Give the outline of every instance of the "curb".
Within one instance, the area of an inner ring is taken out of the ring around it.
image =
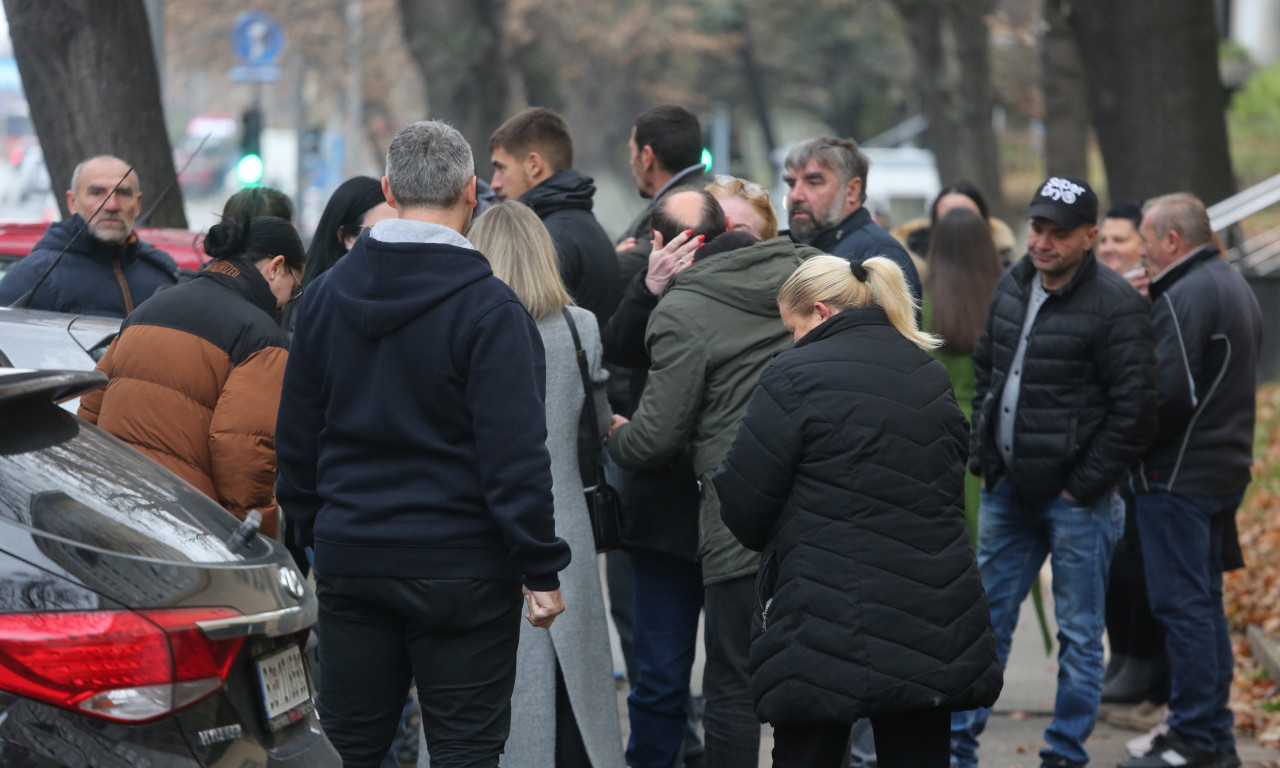
[[[1280,681],[1280,645],[1268,638],[1263,629],[1257,625],[1249,625],[1246,631],[1246,638],[1252,654],[1259,662],[1266,671],[1272,680]]]

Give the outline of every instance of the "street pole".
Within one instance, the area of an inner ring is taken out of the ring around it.
[[[358,175],[364,170],[363,149],[363,125],[362,26],[362,0],[348,0],[346,10],[348,75],[346,100],[347,104],[347,112],[345,164],[346,174],[348,178]]]
[[[149,29],[151,35],[158,78],[161,84],[163,94],[164,66],[164,47],[165,33],[164,10],[164,0],[144,0],[144,4],[149,23]]]

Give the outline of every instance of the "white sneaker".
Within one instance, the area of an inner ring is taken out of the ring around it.
[[[1168,732],[1168,725],[1165,723],[1161,723],[1143,735],[1135,738],[1126,742],[1126,747],[1128,751],[1133,758],[1138,758],[1143,756],[1150,752],[1155,738]]]

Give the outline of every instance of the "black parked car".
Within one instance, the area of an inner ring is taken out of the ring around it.
[[[0,367],[0,765],[10,768],[160,768],[169,766],[338,768],[342,762],[320,730],[301,648],[317,617],[317,602],[283,547],[257,534],[210,499],[142,455],[56,406],[55,401],[106,383],[103,374],[83,371],[29,371]]]

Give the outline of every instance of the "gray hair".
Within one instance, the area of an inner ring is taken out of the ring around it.
[[[89,163],[97,160],[106,159],[115,160],[131,167],[131,164],[115,156],[109,155],[99,155],[83,160],[74,167],[70,182],[69,189],[73,192],[77,190],[83,168]],[[135,168],[130,174],[134,179],[139,191],[141,187],[140,180]]]
[[[1193,248],[1210,242],[1214,239],[1210,220],[1203,202],[1190,193],[1174,193],[1150,199],[1143,206],[1144,216],[1151,214],[1151,222],[1157,238],[1163,238],[1171,231],[1177,232],[1184,244]]]
[[[860,178],[863,182],[859,202],[866,202],[866,184],[869,167],[869,159],[862,153],[854,140],[829,136],[822,136],[799,143],[788,152],[784,166],[789,169],[802,169],[811,159],[815,159],[835,173],[841,187],[854,178]]]
[[[449,208],[458,202],[468,181],[475,176],[475,164],[471,148],[461,133],[446,123],[438,121],[418,121],[399,131],[392,140],[386,156],[386,174],[391,191],[398,205],[407,208]]]

